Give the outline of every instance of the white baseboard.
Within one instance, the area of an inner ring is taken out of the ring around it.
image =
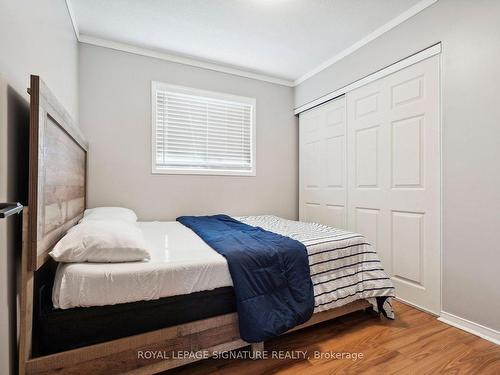
[[[446,312],[442,311],[440,317],[437,319],[442,322],[460,329],[480,337],[493,343],[500,345],[500,332],[465,319]]]
[[[401,298],[396,296],[395,298],[397,301],[416,309],[425,313],[435,316],[435,317],[439,317],[439,313],[432,311],[427,308],[423,307],[419,305],[405,300]]]

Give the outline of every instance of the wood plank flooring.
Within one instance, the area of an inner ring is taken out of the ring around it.
[[[303,351],[307,352],[305,358],[289,359],[244,360],[240,359],[209,359],[169,371],[163,374],[212,375],[238,374],[236,375],[285,374],[316,375],[323,374],[487,374],[500,374],[500,347],[478,337],[437,321],[435,317],[398,302],[393,302],[397,320],[390,321],[376,317],[364,312],[358,312],[268,341],[265,345],[265,349],[270,357],[273,351]],[[317,353],[327,353],[322,356],[332,352],[341,353],[362,353],[363,357],[356,360],[319,358]]]

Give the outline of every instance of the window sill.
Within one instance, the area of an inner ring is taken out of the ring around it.
[[[152,172],[153,175],[194,175],[217,176],[224,176],[247,177],[256,177],[256,170],[248,171],[243,171],[221,170],[201,170],[179,169],[174,169],[166,168],[164,169],[153,169]]]

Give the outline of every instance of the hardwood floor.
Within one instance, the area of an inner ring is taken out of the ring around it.
[[[500,347],[478,337],[437,321],[435,317],[398,302],[393,303],[397,315],[395,321],[380,319],[364,312],[358,312],[268,341],[264,347],[270,358],[273,352],[278,356],[278,351],[291,351],[299,358],[255,360],[230,359],[209,359],[169,371],[163,374],[215,375],[238,374],[299,374],[303,375],[316,374],[469,374],[500,374]],[[346,353],[362,353],[358,359],[339,359],[317,358],[319,352],[326,356],[329,352]],[[295,351],[307,352],[304,359],[301,353]]]

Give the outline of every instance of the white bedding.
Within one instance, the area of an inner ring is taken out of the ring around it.
[[[213,289],[226,286],[233,286],[225,258],[213,250],[193,232],[178,222],[138,222],[151,251],[151,260],[143,262],[117,263],[60,263],[56,273],[52,298],[54,307],[64,309],[75,307],[99,306],[155,299]]]
[[[144,300],[149,300],[213,289],[233,285],[225,258],[212,249],[192,231],[177,222],[138,222],[150,247],[152,256],[149,262],[102,264],[82,263],[60,264],[57,271],[53,291],[53,299],[54,307],[63,309],[80,306],[100,306]],[[390,278],[385,274],[375,250],[362,235],[318,224],[293,221],[269,215],[241,217],[236,218],[244,223],[287,236],[303,243],[307,247],[315,298],[315,312],[331,309],[359,299],[367,299],[378,309],[375,297],[394,297],[394,289]],[[394,315],[388,298],[382,307],[389,318]]]

